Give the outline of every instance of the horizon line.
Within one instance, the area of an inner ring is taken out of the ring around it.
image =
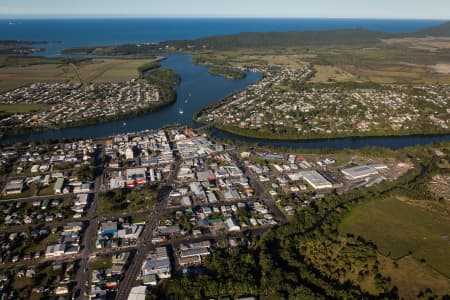
[[[25,15],[19,16],[1,15],[0,13],[0,20],[55,20],[74,19],[78,20],[87,19],[284,19],[288,20],[303,19],[318,19],[341,20],[407,20],[440,21],[449,21],[450,18],[443,18],[435,17],[437,18],[415,17],[307,17],[275,16],[274,17],[270,16],[168,16],[144,16],[122,15],[59,15],[61,16],[51,15],[47,16],[43,15]]]

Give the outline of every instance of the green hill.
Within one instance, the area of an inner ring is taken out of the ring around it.
[[[333,45],[340,46],[357,45],[370,46],[379,43],[380,39],[392,38],[434,36],[439,37],[450,37],[450,21],[440,25],[419,30],[411,33],[397,34],[393,34],[363,29],[348,29],[316,31],[265,32],[244,32],[236,34],[226,35],[218,35],[192,40],[175,40],[167,41],[156,44],[142,44],[138,45],[134,44],[112,46],[96,47],[85,47],[68,49],[63,51],[64,54],[85,54],[108,55],[132,55],[147,54],[152,51],[163,51],[184,50],[191,51],[207,49],[214,50],[255,49],[280,49],[300,47]]]
[[[302,31],[280,32],[246,32],[237,34],[213,36],[190,41],[171,41],[166,43],[177,48],[184,48],[187,44],[191,48],[224,49],[247,48],[247,49],[276,48],[281,48],[314,45],[331,45],[366,44],[376,43],[378,39],[390,37],[390,35],[385,33],[361,29],[353,30],[338,30],[316,31]]]
[[[412,35],[416,36],[424,36],[443,37],[450,37],[450,21],[439,25],[427,28],[417,31]]]

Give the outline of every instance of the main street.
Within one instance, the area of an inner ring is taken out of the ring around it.
[[[149,252],[155,249],[155,246],[151,243],[152,235],[158,224],[161,216],[166,209],[170,192],[171,192],[173,183],[178,172],[181,162],[180,158],[178,156],[176,162],[169,176],[165,185],[161,187],[160,193],[158,196],[158,203],[154,210],[150,212],[147,222],[143,231],[137,242],[137,249],[130,265],[124,275],[123,279],[120,283],[116,296],[117,300],[127,299],[132,287],[135,285],[137,276],[139,275],[144,260]]]
[[[98,199],[100,191],[103,182],[103,166],[101,161],[101,157],[104,153],[104,149],[103,144],[101,151],[98,151],[95,159],[98,173],[99,173],[95,180],[94,185],[94,196],[89,210],[87,214],[88,222],[87,228],[84,233],[81,245],[81,258],[79,266],[76,277],[76,286],[74,290],[78,295],[78,299],[86,299],[87,292],[86,288],[88,288],[86,284],[88,279],[89,269],[88,262],[89,264],[89,258],[91,254],[92,241],[95,240],[98,221],[97,211],[98,205]]]

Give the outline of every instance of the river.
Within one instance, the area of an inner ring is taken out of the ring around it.
[[[1,140],[1,144],[10,144],[16,142],[43,141],[52,139],[75,138],[95,138],[108,136],[121,133],[142,131],[149,129],[155,129],[174,124],[195,126],[192,118],[195,112],[237,91],[245,88],[262,77],[259,73],[248,72],[246,77],[241,80],[229,80],[222,77],[214,76],[208,73],[208,67],[199,66],[193,64],[189,55],[173,54],[166,54],[167,59],[161,62],[162,67],[170,68],[180,75],[182,82],[175,88],[178,96],[176,102],[155,112],[116,121],[81,127],[44,131],[28,135],[5,138]],[[450,135],[434,136],[377,137],[329,139],[300,141],[278,141],[262,140],[240,137],[214,129],[212,135],[222,139],[282,147],[301,148],[332,148],[337,150],[347,148],[355,149],[367,146],[380,146],[395,149],[411,146],[428,144],[434,142],[450,140]],[[179,110],[184,111],[181,115]]]
[[[207,106],[237,91],[245,88],[259,79],[262,74],[249,72],[245,78],[241,80],[230,80],[209,74],[207,67],[199,66],[192,63],[190,56],[177,54],[165,54],[167,59],[159,63],[163,66],[174,70],[182,79],[181,84],[176,87],[177,97],[177,101],[159,111],[132,117],[125,120],[120,120],[81,127],[44,131],[28,135],[4,138],[1,142],[3,144],[10,144],[16,142],[41,141],[52,139],[75,138],[97,138],[121,133],[141,131],[148,129],[157,129],[172,124],[189,125],[194,126],[193,117],[194,113]],[[179,114],[181,109],[184,114]]]

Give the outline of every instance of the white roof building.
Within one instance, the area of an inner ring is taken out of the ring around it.
[[[231,232],[236,231],[240,231],[241,228],[240,227],[238,223],[234,217],[230,217],[225,220],[225,225],[228,231]]]
[[[137,286],[139,287],[134,287],[132,288],[128,297],[127,300],[145,300],[146,298],[146,286]]]
[[[341,171],[348,179],[353,180],[360,179],[379,174],[377,169],[381,169],[378,165],[377,168],[370,165],[361,165],[363,166],[358,166],[350,168],[344,169]]]

